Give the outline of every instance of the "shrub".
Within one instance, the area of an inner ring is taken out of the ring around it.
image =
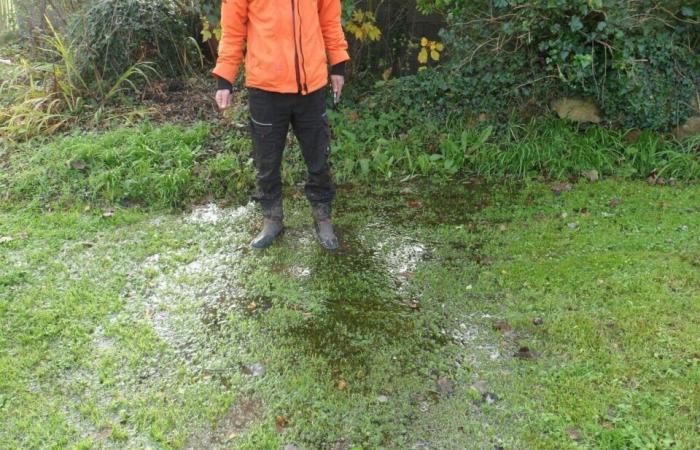
[[[581,1],[575,0],[420,0],[419,7],[425,11],[442,10],[450,24],[443,36],[452,57],[444,77],[448,91],[454,91],[458,97],[472,98],[470,106],[477,111],[484,109],[501,113],[505,102],[493,101],[492,94],[518,98],[521,105],[535,98],[540,105],[546,105],[553,95],[570,95],[595,98],[611,121],[631,127],[665,130],[682,122],[692,111],[690,102],[698,88],[700,65],[697,55],[699,39],[698,20],[700,10],[688,0]],[[420,91],[423,86],[421,79],[417,79],[413,89]]]
[[[70,35],[73,41],[80,43],[80,58],[77,63],[87,78],[99,80],[103,79],[114,80],[137,62],[146,61],[154,62],[160,74],[168,76],[183,74],[188,70],[196,48],[196,43],[190,35],[182,11],[173,0],[100,0],[86,9],[70,27]]]

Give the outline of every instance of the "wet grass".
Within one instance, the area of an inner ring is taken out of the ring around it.
[[[445,186],[394,185],[341,188],[336,210],[343,248],[336,256],[322,252],[314,242],[308,208],[297,192],[287,192],[288,230],[277,246],[258,254],[246,248],[260,218],[251,207],[221,209],[209,204],[189,213],[165,215],[121,208],[106,217],[93,211],[28,212],[17,206],[1,211],[0,236],[13,238],[0,244],[0,448],[202,448],[277,449],[292,443],[307,449],[613,448],[698,448],[700,332],[700,187],[656,187],[630,182],[580,183],[557,196],[546,184],[490,185],[474,180]]]

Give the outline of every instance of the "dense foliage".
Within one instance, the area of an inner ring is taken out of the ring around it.
[[[70,30],[71,38],[79,44],[79,65],[84,71],[91,72],[98,78],[116,79],[137,62],[148,61],[156,63],[160,74],[173,76],[184,73],[192,63],[199,61],[193,53],[195,45],[182,13],[182,8],[173,0],[102,0],[89,6],[82,14],[78,15]]]
[[[509,105],[535,103],[546,104],[552,95],[573,95],[595,98],[608,118],[625,126],[664,130],[681,123],[693,110],[692,100],[700,83],[700,65],[697,56],[700,39],[700,8],[689,0],[659,1],[655,0],[611,1],[592,0],[585,2],[574,0],[419,0],[419,8],[425,12],[442,11],[450,24],[444,34],[452,59],[447,69],[430,77],[416,79],[414,85],[417,92],[441,98],[443,93],[477,113],[484,111],[503,113]]]

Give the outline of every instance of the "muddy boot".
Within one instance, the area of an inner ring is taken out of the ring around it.
[[[314,204],[312,207],[312,212],[315,224],[315,231],[321,246],[327,250],[334,251],[339,248],[339,242],[334,232],[331,220],[331,208],[329,204]]]
[[[263,207],[263,214],[264,218],[263,223],[263,227],[261,231],[250,244],[253,249],[264,249],[270,246],[278,235],[279,236],[283,230],[283,212],[281,204],[270,207]]]

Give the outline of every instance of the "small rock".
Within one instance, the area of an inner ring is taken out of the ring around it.
[[[14,240],[12,237],[8,236],[4,236],[0,237],[0,244],[5,244],[10,242]]]
[[[384,395],[380,395],[377,397],[377,401],[381,403],[385,403],[388,402],[389,398],[388,396]]]
[[[544,322],[542,318],[540,317],[535,317],[534,319],[533,317],[532,323],[537,326],[543,325]]]
[[[567,226],[571,229],[577,229],[579,227],[578,223],[569,223]]]

